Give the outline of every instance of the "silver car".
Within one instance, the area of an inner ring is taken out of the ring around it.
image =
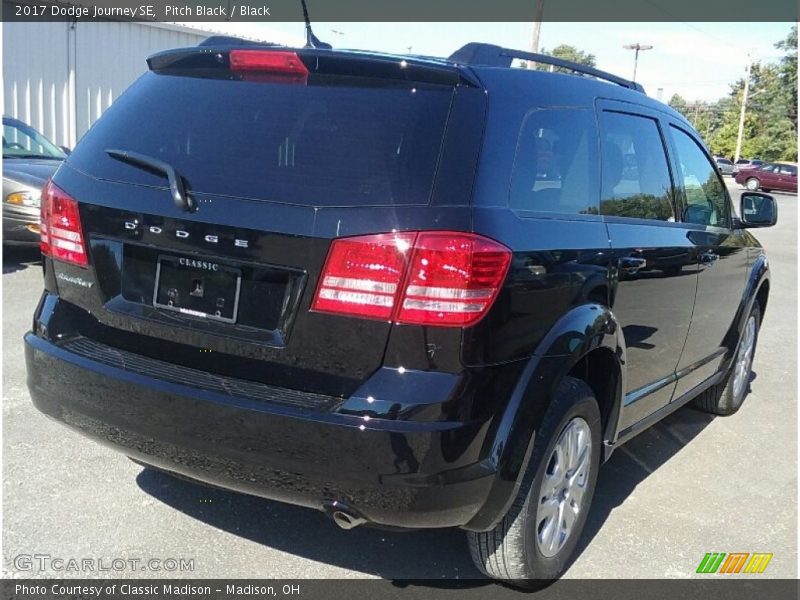
[[[730,160],[723,158],[715,158],[715,161],[722,175],[733,176],[738,172],[737,167]]]
[[[66,157],[66,153],[33,128],[18,120],[3,116],[3,183],[2,187],[3,201],[3,245],[37,245],[39,241],[39,209],[41,189]]]

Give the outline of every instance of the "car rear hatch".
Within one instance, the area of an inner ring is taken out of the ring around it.
[[[381,365],[391,326],[387,319],[354,318],[310,311],[317,283],[333,238],[374,233],[426,229],[468,230],[471,186],[479,145],[485,96],[463,72],[450,65],[329,51],[202,46],[159,54],[147,60],[151,69],[122,95],[85,136],[54,179],[55,191],[77,200],[89,260],[86,268],[60,260],[52,261],[59,297],[78,308],[79,335],[125,351],[215,374],[332,396],[346,396]]]

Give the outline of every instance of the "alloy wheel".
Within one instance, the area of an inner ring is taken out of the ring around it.
[[[549,458],[541,486],[536,518],[536,526],[537,540],[540,551],[545,557],[553,557],[561,550],[572,533],[579,515],[584,508],[583,500],[588,483],[591,466],[592,450],[591,430],[587,422],[581,417],[574,417],[563,429]]]
[[[755,316],[751,315],[746,324],[737,351],[734,367],[733,398],[737,403],[743,398],[747,383],[749,382],[754,352],[756,333],[756,325]]]

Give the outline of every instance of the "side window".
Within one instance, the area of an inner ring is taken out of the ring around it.
[[[729,201],[724,185],[710,161],[696,141],[681,129],[671,126],[672,135],[677,156],[678,177],[683,183],[686,199],[686,205],[683,222],[723,227],[729,226]]]
[[[780,165],[780,174],[783,175],[787,175],[791,176],[796,175],[796,168],[789,165]]]
[[[578,108],[559,108],[555,109],[538,109],[530,112],[524,120],[518,142],[511,182],[510,205],[514,209],[567,214],[597,214],[598,165],[597,154],[597,133],[593,110]]]
[[[664,147],[657,122],[651,118],[613,112],[603,112],[601,118],[602,186],[600,212],[604,215],[668,221],[675,221],[672,197],[672,185]]]
[[[31,137],[21,130],[4,124],[3,129],[3,149],[10,149],[22,151],[34,152],[40,154],[44,154],[44,148]]]

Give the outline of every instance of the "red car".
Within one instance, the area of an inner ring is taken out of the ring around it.
[[[797,193],[798,189],[797,176],[797,166],[793,164],[781,163],[767,163],[756,167],[741,167],[735,178],[736,182],[743,185],[749,190],[762,190],[766,192],[777,190]]]

